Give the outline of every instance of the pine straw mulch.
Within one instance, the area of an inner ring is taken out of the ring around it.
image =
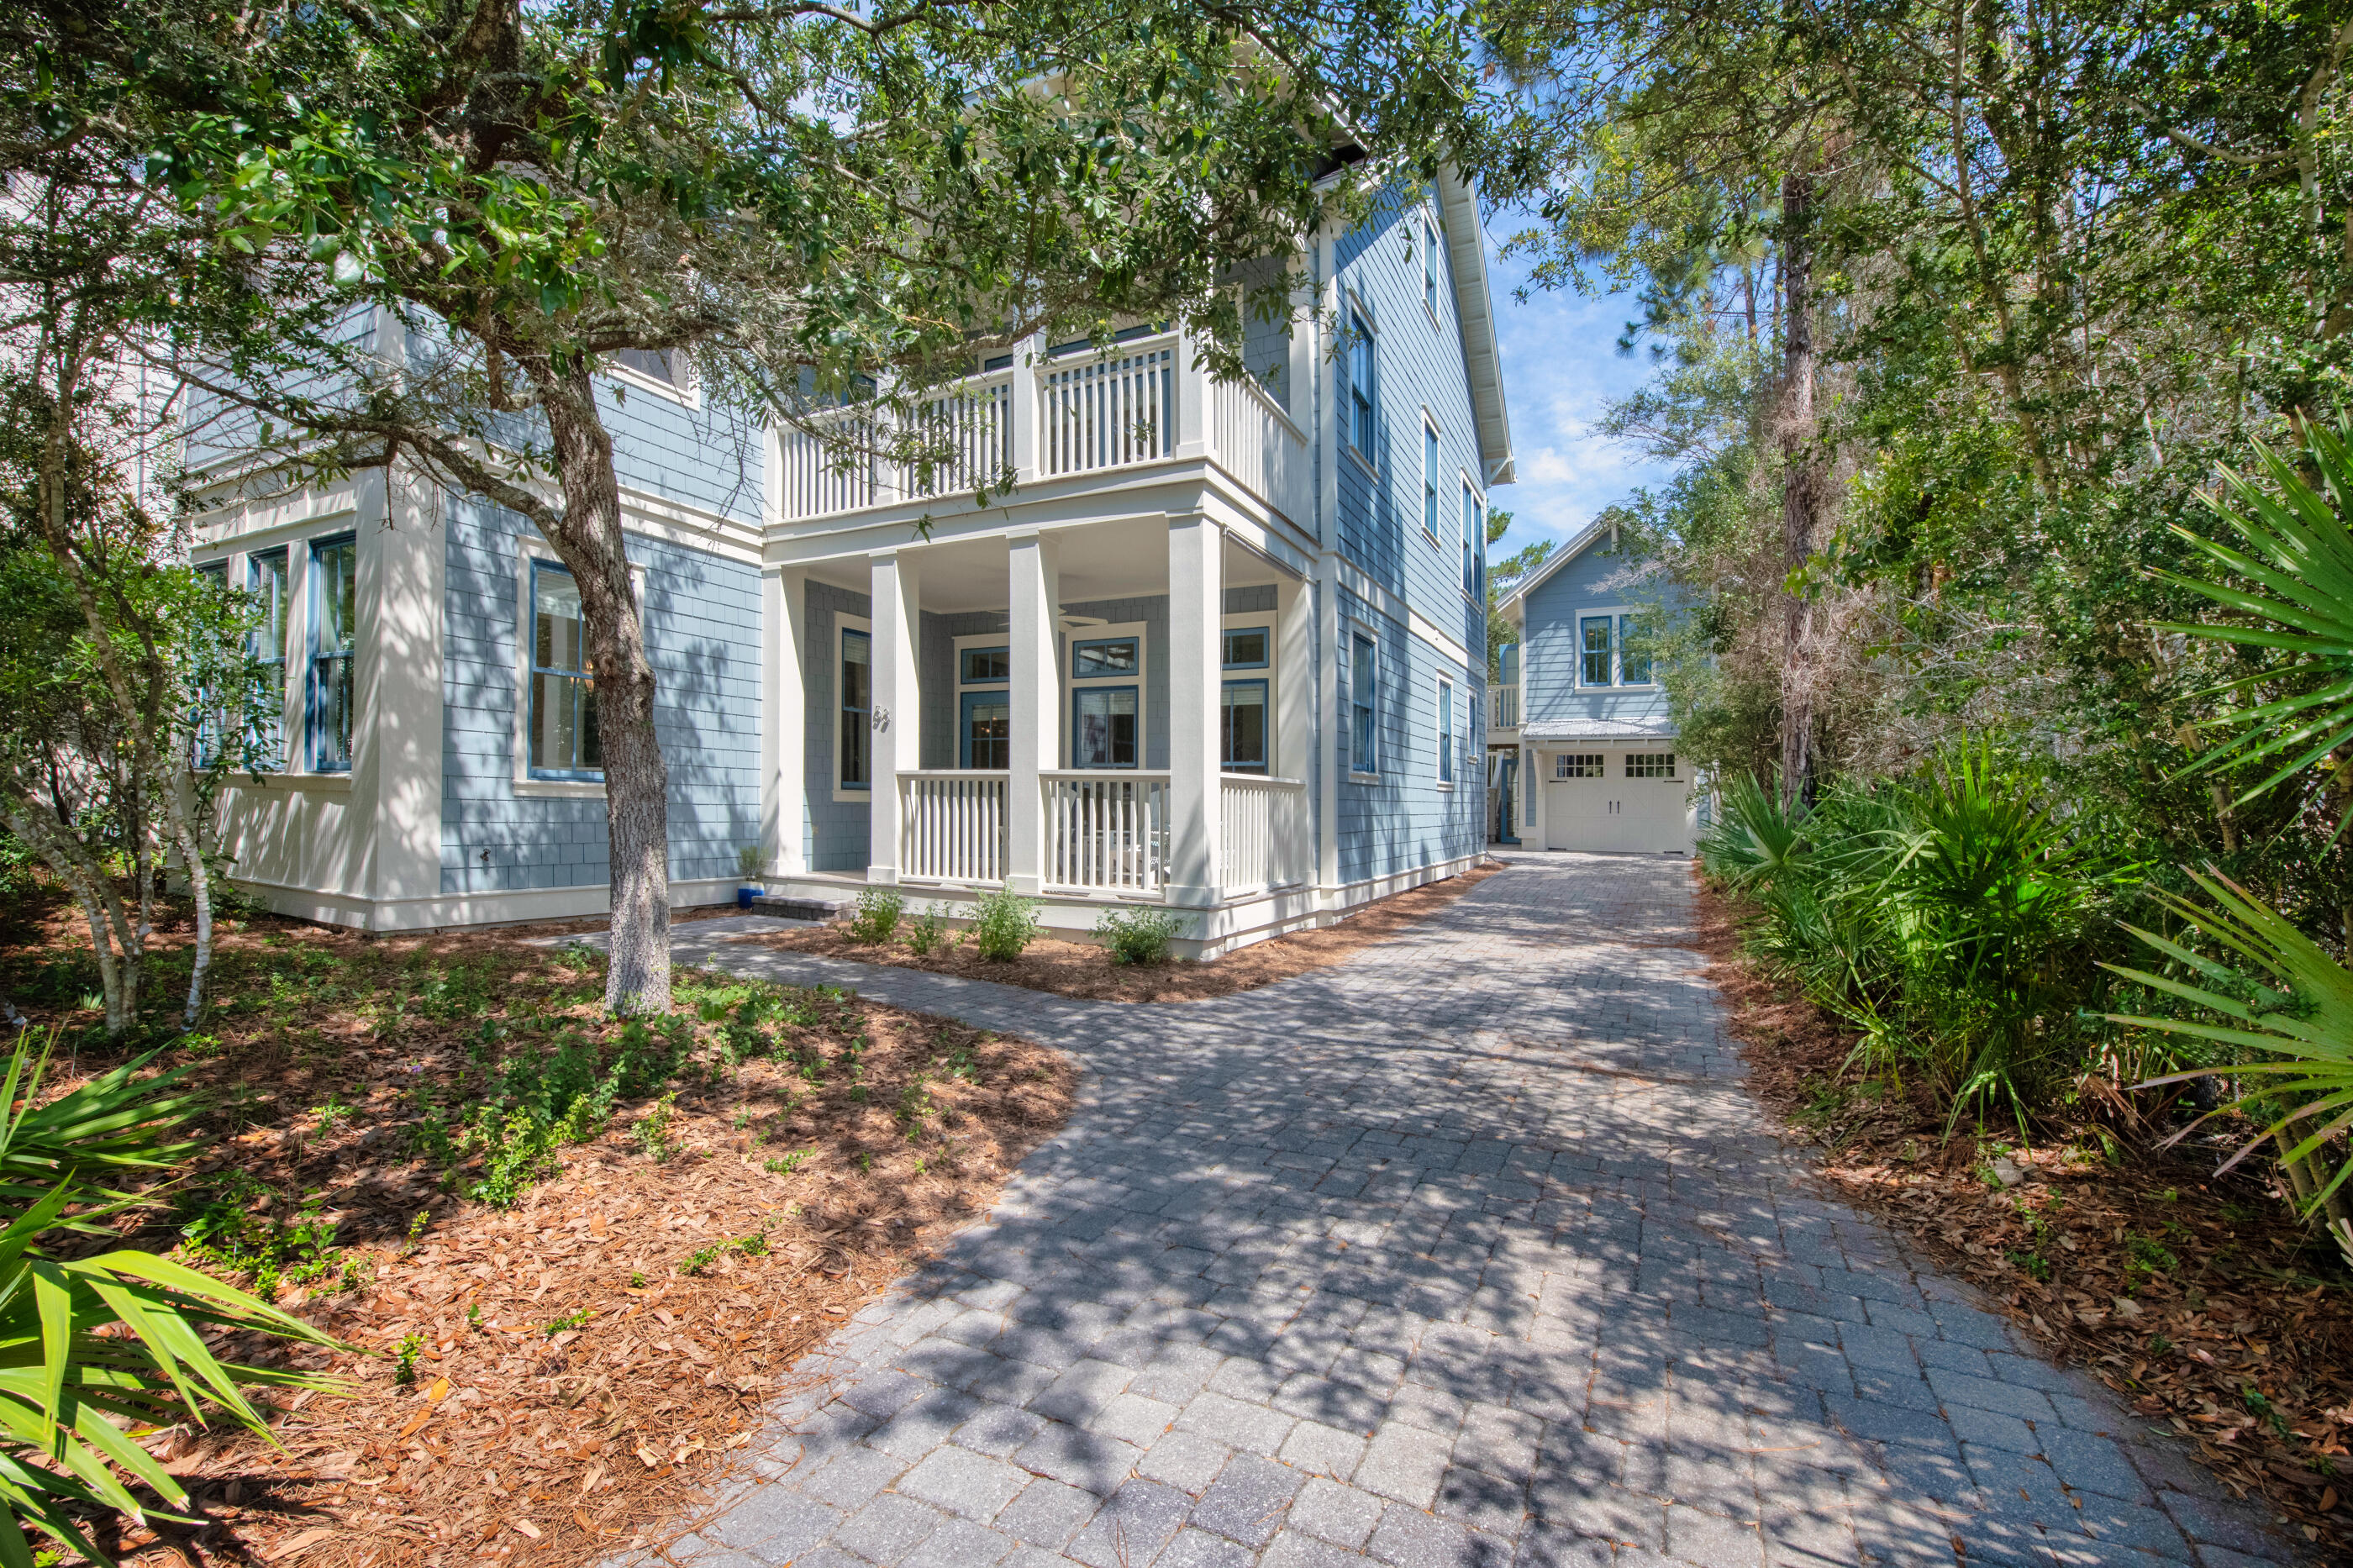
[[[1259,942],[1213,960],[1147,965],[1115,964],[1105,948],[1093,942],[1037,938],[1013,961],[983,960],[964,939],[919,957],[906,946],[903,935],[880,945],[856,942],[840,922],[730,939],[832,958],[990,981],[1078,999],[1155,1003],[1208,999],[1251,990],[1339,963],[1446,908],[1485,879],[1507,868],[1504,862],[1488,861],[1462,874],[1374,901],[1331,926]]]
[[[269,1191],[254,1211],[282,1224],[307,1193],[336,1226],[324,1278],[277,1299],[361,1353],[299,1351],[293,1363],[351,1380],[352,1394],[281,1397],[278,1450],[244,1436],[164,1433],[153,1445],[194,1493],[203,1529],[131,1530],[99,1543],[134,1563],[261,1561],[322,1568],[512,1561],[565,1568],[666,1540],[721,1460],[754,1434],[797,1357],[992,1203],[1014,1163],[1067,1116],[1076,1073],[1060,1052],[833,992],[766,988],[797,1009],[770,1028],[768,1053],[727,1065],[719,1010],[761,986],[681,972],[692,1041],[675,1075],[665,1152],[633,1134],[654,1099],[622,1102],[599,1137],[556,1151],[561,1163],[507,1209],[457,1197],[483,1170],[460,1146],[451,1164],[417,1156],[423,1106],[457,1110],[489,1091],[496,1067],[574,1037],[612,1045],[622,1029],[597,1017],[602,976],[586,953],[533,947],[491,933],[380,941],[262,919],[221,938],[220,1005],[195,1079],[220,1098],[176,1214],[151,1211],[124,1224],[142,1246],[170,1247],[194,1195],[237,1172]],[[54,921],[47,949],[0,956],[0,984],[65,959],[71,921]],[[54,1089],[111,1064],[87,1051],[52,1068]],[[413,1383],[398,1382],[393,1351],[412,1333],[418,1346]]]
[[[2058,1361],[2089,1370],[2138,1415],[2190,1439],[2203,1460],[2237,1496],[2257,1493],[2336,1561],[2353,1559],[2353,1290],[2330,1243],[2295,1221],[2253,1160],[2221,1177],[2216,1146],[2156,1151],[2157,1133],[2089,1115],[2047,1127],[2031,1149],[1959,1131],[1947,1142],[1944,1117],[1926,1098],[1841,1080],[1853,1035],[1742,955],[1738,905],[1702,883],[1697,936],[1751,1071],[1750,1089],[1815,1148],[1820,1173],[1845,1199],[1905,1228],[1940,1266],[1975,1283]]]

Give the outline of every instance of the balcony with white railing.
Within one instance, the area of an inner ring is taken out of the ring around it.
[[[1046,816],[1044,882],[1048,888],[1158,897],[1167,880],[1169,774],[1166,772],[1060,770],[1039,773]]]
[[[1098,475],[1124,477],[1155,465],[1208,461],[1269,509],[1297,523],[1306,520],[1312,479],[1305,433],[1255,381],[1219,382],[1191,363],[1184,336],[1171,331],[1119,344],[1103,353],[1088,347],[1053,355],[1018,355],[1016,364],[966,380],[924,400],[909,418],[912,433],[942,457],[924,473],[886,457],[901,429],[879,410],[852,407],[820,415],[811,429],[789,428],[781,437],[780,512],[785,522],[824,521],[926,501],[949,502],[985,488],[993,490]]]
[[[902,876],[908,879],[992,887],[1003,882],[1006,873],[1006,806],[1009,775],[1006,772],[924,770],[900,773]]]
[[[1520,725],[1520,687],[1516,684],[1491,684],[1488,688],[1488,710],[1491,715],[1490,727],[1497,729],[1514,729]]]
[[[1227,897],[1258,892],[1306,881],[1312,862],[1305,786],[1303,781],[1228,773],[1220,777],[1220,882]]]

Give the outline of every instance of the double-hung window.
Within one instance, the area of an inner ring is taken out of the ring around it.
[[[1375,343],[1371,327],[1361,312],[1349,312],[1349,345],[1348,353],[1351,445],[1369,461],[1374,461],[1377,423]]]
[[[200,771],[213,766],[219,759],[224,712],[220,694],[208,689],[197,691],[192,751],[194,766]],[[195,567],[195,575],[215,594],[226,594],[228,564],[221,561]]]
[[[352,765],[355,693],[356,615],[356,539],[346,535],[313,543],[310,567],[311,627],[308,700],[309,752],[311,769],[323,773],[348,772]]]
[[[849,627],[839,629],[838,784],[844,790],[869,790],[871,786],[871,637],[868,632]]]
[[[1580,684],[1590,686],[1608,686],[1613,684],[1613,651],[1615,617],[1609,616],[1580,616]]]
[[[1437,720],[1438,749],[1438,779],[1440,784],[1451,786],[1455,781],[1454,689],[1451,681],[1441,680],[1438,684]]]
[[[1475,601],[1483,599],[1483,550],[1485,542],[1482,508],[1476,493],[1466,479],[1461,489],[1463,591]]]
[[[1422,523],[1423,531],[1432,544],[1438,544],[1440,537],[1440,500],[1439,474],[1440,457],[1440,437],[1434,426],[1425,420]]]
[[[1009,646],[962,647],[957,653],[959,700],[959,766],[977,770],[1009,769]]]
[[[1626,685],[1648,685],[1653,682],[1653,664],[1649,637],[1638,625],[1636,617],[1630,615],[1619,617],[1620,659],[1620,682]]]
[[[1220,719],[1222,772],[1263,774],[1270,771],[1269,680],[1263,676],[1224,679],[1222,685]],[[1222,666],[1225,672],[1271,669],[1271,626],[1229,628],[1224,632]]]
[[[1073,767],[1084,769],[1133,769],[1142,765],[1142,639],[1135,636],[1075,641],[1071,647],[1072,712],[1071,748]]]
[[[1438,234],[1435,226],[1426,224],[1423,237],[1422,256],[1422,278],[1426,306],[1434,321],[1439,317]]]
[[[1350,696],[1351,707],[1351,766],[1353,772],[1370,774],[1378,772],[1377,718],[1377,683],[1376,646],[1372,639],[1360,634],[1352,634]]]
[[[533,778],[588,781],[603,777],[592,660],[586,651],[585,621],[580,593],[572,574],[559,563],[532,561],[532,647],[529,700],[529,772]]]
[[[253,764],[258,768],[275,769],[282,763],[288,621],[289,556],[286,548],[253,553],[248,557],[248,588],[259,603],[260,620],[251,635],[250,655],[261,671],[248,724]]]

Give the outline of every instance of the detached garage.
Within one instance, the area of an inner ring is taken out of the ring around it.
[[[1567,721],[1526,727],[1551,732],[1526,736],[1536,778],[1535,833],[1523,830],[1524,837],[1546,848],[1622,853],[1692,853],[1700,826],[1692,772],[1675,753],[1675,738],[1664,719]]]

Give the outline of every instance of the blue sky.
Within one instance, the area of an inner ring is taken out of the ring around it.
[[[1647,351],[1621,358],[1614,342],[1635,310],[1621,297],[1589,299],[1572,291],[1534,292],[1525,304],[1513,298],[1526,279],[1526,258],[1493,257],[1493,237],[1511,232],[1512,219],[1504,214],[1491,235],[1491,274],[1518,482],[1494,491],[1493,504],[1514,514],[1511,530],[1491,551],[1497,560],[1540,538],[1572,536],[1599,510],[1639,487],[1662,483],[1669,471],[1631,448],[1604,439],[1591,428],[1607,403],[1641,384],[1651,374]]]

